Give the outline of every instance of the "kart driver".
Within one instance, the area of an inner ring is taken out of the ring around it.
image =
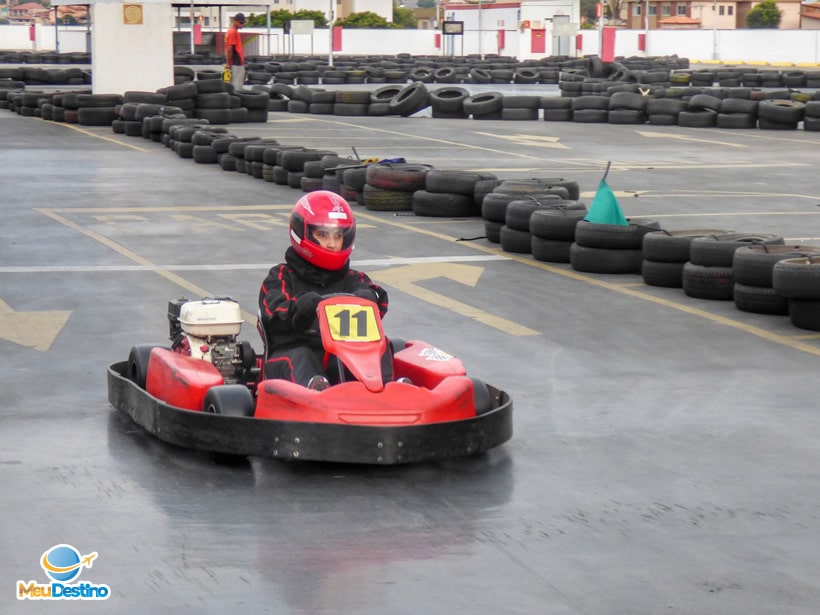
[[[366,274],[350,269],[349,262],[354,246],[356,224],[351,207],[345,199],[333,192],[320,190],[308,193],[298,200],[291,213],[289,230],[291,245],[285,252],[285,262],[272,267],[262,284],[259,296],[259,311],[260,325],[266,341],[265,377],[289,380],[319,391],[330,385],[326,375],[328,361],[319,334],[316,316],[317,305],[325,294],[349,293],[375,301],[382,317],[387,313],[388,299],[386,291],[372,282]],[[383,373],[387,381],[392,377],[392,364],[389,347],[383,361]]]

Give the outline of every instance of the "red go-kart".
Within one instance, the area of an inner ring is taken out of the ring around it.
[[[372,301],[351,295],[334,295],[321,300],[316,313],[323,346],[332,360],[331,386],[319,392],[289,381],[262,378],[265,356],[257,355],[248,341],[238,341],[242,321],[238,304],[230,298],[171,301],[168,306],[172,346],[134,345],[128,360],[110,365],[108,372],[109,401],[158,438],[180,446],[222,454],[353,463],[398,464],[480,453],[503,443],[512,436],[512,401],[507,393],[468,376],[460,360],[423,341],[387,340],[377,306]],[[386,381],[381,363],[386,352],[392,356],[392,378]]]

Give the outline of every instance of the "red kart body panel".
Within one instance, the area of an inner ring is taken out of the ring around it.
[[[161,348],[155,348],[151,351],[146,378],[146,391],[155,397],[173,406],[190,410],[201,411],[206,393],[211,387],[224,384],[224,378],[212,363]]]
[[[369,425],[412,425],[464,420],[476,416],[472,379],[462,376],[446,378],[432,390],[405,383],[388,382],[380,392],[370,392],[363,383],[355,381],[341,383],[322,391],[313,391],[290,381],[280,380],[265,380],[259,383],[255,418],[322,423]]]
[[[451,355],[434,347],[428,343],[416,340],[409,340],[405,348],[394,354],[394,378],[408,377],[415,385],[429,389],[434,388],[445,379],[454,376],[466,376],[466,370],[462,362]]]

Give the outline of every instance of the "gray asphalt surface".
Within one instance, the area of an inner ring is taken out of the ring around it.
[[[181,295],[230,294],[253,314],[260,281],[285,250],[287,212],[300,192],[180,158],[158,143],[116,135],[110,129],[66,126],[1,111],[0,352],[0,486],[3,504],[0,613],[388,613],[645,614],[674,613],[803,614],[815,612],[820,599],[818,364],[820,335],[793,327],[787,318],[739,312],[732,303],[690,299],[681,290],[647,287],[638,275],[594,275],[504,252],[483,238],[483,221],[415,217],[355,208],[360,222],[353,265],[391,282],[387,334],[427,340],[463,359],[470,373],[512,394],[516,435],[508,443],[481,456],[411,466],[367,467],[254,459],[239,467],[216,466],[208,456],[162,444],[107,404],[104,372],[135,344],[167,338],[166,302]],[[442,168],[492,171],[500,177],[563,177],[578,180],[588,203],[607,163],[614,162],[608,179],[626,215],[657,218],[667,229],[714,228],[782,234],[789,241],[820,246],[817,133],[491,121],[373,118],[272,114],[270,123],[229,126],[229,132],[383,158],[400,156]],[[104,604],[17,602],[17,580],[47,582],[39,563],[44,551],[62,542],[99,556],[81,580],[110,585],[112,595]],[[427,267],[410,286],[383,259],[399,260],[400,266]],[[242,335],[260,348],[251,322]],[[494,316],[493,327],[475,314]]]

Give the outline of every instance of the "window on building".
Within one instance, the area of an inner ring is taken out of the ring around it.
[[[663,17],[667,17],[671,16],[671,7],[668,5],[664,5],[661,7],[662,15]]]
[[[687,9],[686,5],[678,5],[677,8],[676,14],[679,16],[686,16],[687,14]]]
[[[724,5],[720,5],[719,8],[719,15],[722,16],[725,14],[725,9]]]
[[[728,8],[728,15],[731,16],[734,14],[734,7],[733,5],[729,5]]]
[[[634,5],[633,6],[633,15],[635,16],[639,16],[642,14],[641,11],[641,6],[640,4],[636,4]]]
[[[656,16],[657,14],[657,6],[653,5],[649,5],[648,12],[649,16]]]

